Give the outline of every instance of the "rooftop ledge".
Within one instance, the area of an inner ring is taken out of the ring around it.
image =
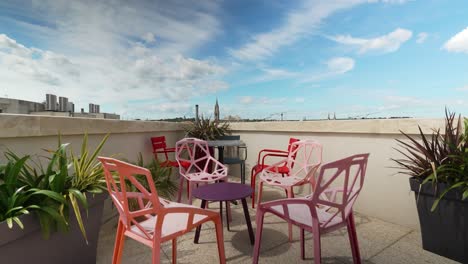
[[[20,137],[53,136],[59,133],[63,135],[78,135],[87,132],[90,134],[102,134],[109,133],[113,134],[130,133],[160,132],[183,131],[183,123],[146,121],[135,121],[79,118],[75,117],[60,117],[6,114],[0,114],[0,138]],[[418,134],[418,124],[425,133],[431,133],[432,129],[444,128],[444,119],[372,119],[370,120],[331,120],[309,121],[285,121],[263,122],[247,122],[231,123],[231,127],[234,132],[269,132],[330,133],[369,134],[399,134],[401,130],[409,134]]]

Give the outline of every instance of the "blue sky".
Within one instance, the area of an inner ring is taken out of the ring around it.
[[[286,119],[303,119],[326,118],[329,113],[336,113],[337,118],[406,116],[423,117],[442,117],[445,106],[468,116],[468,3],[463,0],[399,0],[269,1],[265,0],[213,1],[166,1],[80,0],[10,1],[0,0],[0,96],[37,101],[43,101],[46,92],[68,97],[80,108],[91,102],[101,104],[101,111],[120,113],[124,118],[158,118],[194,115],[194,104],[199,104],[202,113],[210,116],[217,97],[221,107],[221,116],[234,115],[246,118],[279,118],[282,112]]]

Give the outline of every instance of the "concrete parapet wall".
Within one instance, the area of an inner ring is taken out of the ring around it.
[[[286,149],[289,137],[296,137],[302,139],[316,139],[324,145],[323,159],[324,163],[339,159],[357,153],[371,153],[364,189],[355,207],[356,211],[391,222],[418,229],[418,221],[414,197],[409,188],[408,177],[404,175],[396,175],[397,170],[393,168],[395,164],[389,159],[401,157],[399,153],[393,149],[396,145],[395,138],[404,139],[399,133],[399,129],[410,134],[418,134],[418,125],[429,134],[433,128],[442,128],[444,124],[442,119],[394,119],[390,120],[336,120],[285,122],[254,122],[232,123],[233,134],[239,134],[248,147],[247,175],[250,175],[250,169],[256,162],[258,151],[265,148]],[[75,118],[0,114],[0,150],[10,149],[19,154],[44,154],[42,150],[56,148],[58,132],[63,136],[63,142],[71,142],[74,150],[78,150],[84,133],[88,132],[90,136],[90,147],[95,147],[106,133],[112,133],[103,151],[103,155],[118,154],[118,158],[135,160],[140,151],[147,161],[153,156],[150,141],[151,136],[165,135],[169,146],[174,146],[176,141],[184,136],[183,123],[131,121]],[[238,177],[238,166],[231,166],[230,174]]]

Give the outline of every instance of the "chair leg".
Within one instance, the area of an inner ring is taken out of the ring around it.
[[[361,262],[360,252],[359,249],[357,236],[354,218],[353,213],[351,213],[348,218],[347,222],[347,226],[348,234],[350,242],[353,259],[354,264],[360,264]]]
[[[240,163],[241,175],[241,183],[244,184],[245,184],[245,165],[244,163]]]
[[[182,176],[180,176],[180,180],[179,184],[178,195],[177,202],[180,203],[181,201],[183,186],[185,178]]]
[[[256,232],[254,248],[253,260],[253,264],[257,264],[259,259],[260,248],[262,236],[263,226],[264,217],[264,213],[261,209],[257,209],[256,224]]]
[[[160,250],[161,250],[160,246],[160,242],[158,240],[156,243],[156,240],[153,244],[152,253],[152,264],[159,264],[160,262]]]
[[[252,198],[252,208],[255,208],[256,198],[255,200],[256,186],[256,178],[255,169],[253,168],[251,172],[251,188],[253,189]]]
[[[219,256],[219,260],[220,264],[225,264],[226,262],[224,244],[223,229],[222,224],[220,218],[216,218],[214,221],[215,225],[217,241],[218,251]]]
[[[176,264],[177,262],[177,241],[175,237],[172,241],[172,264]]]
[[[313,226],[313,231],[314,249],[314,263],[317,264],[321,264],[321,245],[320,230],[318,224],[319,223],[314,223]]]
[[[192,187],[189,180],[187,180],[187,199],[191,199],[190,198],[189,196],[192,195],[190,193],[193,186]]]
[[[257,205],[261,203],[262,199],[263,187],[263,182],[261,181],[260,180],[258,194],[258,198]]]
[[[120,264],[121,260],[124,242],[125,238],[124,233],[125,233],[125,229],[122,223],[119,218],[119,220],[117,228],[115,243],[114,248],[112,264]]]
[[[305,260],[305,231],[302,227],[300,230],[300,239],[301,255],[301,259],[304,260]]]
[[[193,183],[190,181],[188,181],[188,204],[191,205],[192,205],[192,197]]]
[[[226,220],[227,230],[230,231],[230,226],[229,222],[231,221],[230,212],[230,208],[229,210],[230,206],[230,201],[225,201],[226,209]]]
[[[293,240],[292,228],[292,224],[290,223],[288,223],[288,231],[289,241],[292,242]],[[292,187],[290,187],[286,189],[288,199],[289,198],[293,198],[294,196],[293,192]]]

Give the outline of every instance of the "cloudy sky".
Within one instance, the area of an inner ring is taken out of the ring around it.
[[[217,97],[221,106],[221,116],[236,115],[246,118],[277,119],[282,112],[288,119],[323,118],[334,111],[338,117],[414,116],[419,117],[441,117],[446,106],[468,116],[468,2],[464,0],[277,0],[205,0],[153,1],[99,0],[0,0],[0,96],[42,102],[47,92],[67,97],[79,108],[86,108],[89,102],[100,104],[102,111],[119,113],[125,118],[158,118],[194,115],[194,105],[199,104],[202,112],[210,116]]]

